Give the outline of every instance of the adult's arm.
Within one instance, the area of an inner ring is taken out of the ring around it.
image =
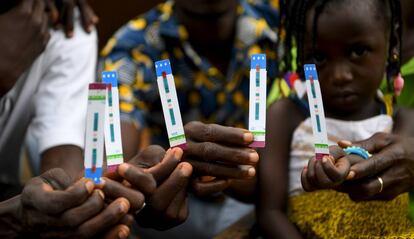
[[[35,114],[31,125],[29,131],[37,141],[42,157],[41,167],[43,171],[58,167],[62,168],[68,172],[72,178],[77,178],[83,166],[83,159],[82,152],[84,141],[85,124],[87,103],[88,83],[93,82],[95,78],[96,61],[97,53],[97,41],[96,32],[88,34],[81,29],[79,19],[75,28],[75,37],[68,39],[65,37],[63,32],[57,31],[52,32],[52,37],[48,46],[42,57],[43,63],[43,76],[37,93],[34,98],[35,108]]]

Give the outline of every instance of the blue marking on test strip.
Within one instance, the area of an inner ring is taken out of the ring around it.
[[[112,107],[113,103],[112,96],[112,87],[111,90],[108,90],[108,103],[109,107]]]
[[[171,122],[172,125],[176,125],[176,122],[174,114],[173,109],[170,108],[169,110]]]
[[[94,114],[94,118],[93,131],[98,131],[98,121],[99,115],[96,111]]]
[[[320,119],[319,115],[316,115],[316,119],[317,127],[318,132],[321,132],[321,128]]]
[[[156,61],[155,64],[155,68],[157,77],[163,76],[162,75],[162,73],[165,72],[168,76],[168,74],[172,74],[171,65],[169,60],[167,58],[166,60]]]
[[[102,75],[102,83],[109,84],[113,85],[111,86],[114,87],[118,87],[118,79],[117,72],[115,71],[103,71],[101,77]]]
[[[306,80],[310,80],[310,76],[312,76],[313,80],[316,81],[318,80],[318,75],[317,73],[315,64],[305,64],[303,68],[304,68],[305,78]]]
[[[163,78],[163,82],[164,88],[166,93],[169,93],[169,87],[167,78]]]
[[[259,103],[256,103],[255,106],[255,120],[259,120]]]
[[[260,69],[266,69],[266,54],[253,54],[251,57],[251,69],[256,69],[256,66],[259,65]]]
[[[95,149],[92,149],[92,166],[96,166],[97,158],[97,149],[93,148]]]
[[[110,124],[110,132],[111,142],[115,142],[114,126],[113,124]]]

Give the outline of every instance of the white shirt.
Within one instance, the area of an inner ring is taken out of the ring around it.
[[[18,80],[12,90],[0,99],[0,183],[18,183],[19,156],[28,128],[30,133],[36,140],[39,147],[38,152],[42,152],[53,147],[61,145],[75,145],[83,148],[87,103],[88,83],[93,82],[95,78],[97,51],[97,39],[96,30],[88,35],[81,27],[78,20],[75,24],[74,38],[67,39],[62,31],[50,31],[51,37],[45,50],[35,61],[32,65]]]

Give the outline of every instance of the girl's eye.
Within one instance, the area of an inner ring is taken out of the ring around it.
[[[314,64],[320,65],[324,63],[325,63],[326,59],[327,59],[325,55],[321,53],[314,53],[312,57],[314,62],[316,63]]]
[[[351,53],[350,55],[352,59],[356,59],[360,58],[364,56],[368,53],[368,47],[362,46],[356,46],[351,49]]]

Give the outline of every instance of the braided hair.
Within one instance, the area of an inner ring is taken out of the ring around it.
[[[288,15],[285,22],[286,32],[285,49],[292,49],[293,45],[297,47],[297,54],[296,61],[297,69],[301,69],[304,63],[304,44],[306,29],[306,17],[309,10],[314,6],[315,12],[312,24],[312,38],[313,48],[315,48],[317,33],[317,23],[320,16],[326,8],[327,4],[331,4],[342,0],[290,0],[290,4],[285,4],[285,11]],[[384,21],[389,30],[389,46],[387,62],[387,91],[392,92],[391,82],[393,77],[397,75],[400,71],[401,62],[400,57],[401,55],[402,23],[400,0],[371,0],[371,2],[375,1],[376,4],[380,4],[376,10],[383,12],[385,17]],[[294,59],[291,51],[287,50],[283,57],[284,72],[295,71],[293,64]],[[298,70],[298,75],[303,76],[302,70]],[[397,46],[398,56],[395,57],[396,53],[394,51]]]

